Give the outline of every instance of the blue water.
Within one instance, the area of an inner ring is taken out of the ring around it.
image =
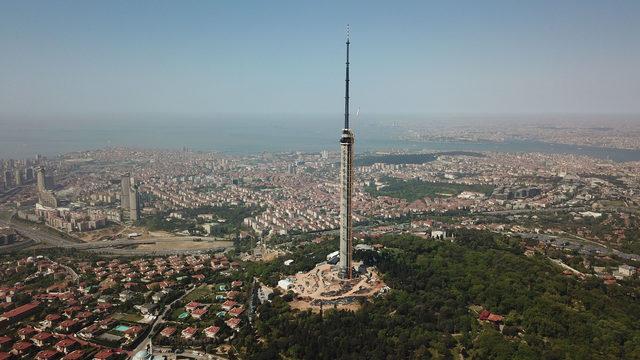
[[[119,325],[114,328],[115,330],[120,332],[124,332],[128,330],[129,330],[130,327],[125,325]]]
[[[294,115],[280,116],[222,116],[191,118],[160,116],[99,118],[47,121],[14,121],[0,120],[0,158],[18,158],[31,157],[36,154],[53,155],[69,152],[116,146],[127,146],[140,148],[179,149],[185,146],[193,150],[216,151],[233,154],[271,152],[337,150],[342,119],[339,115],[331,116],[308,116],[298,119]],[[404,130],[388,125],[391,121],[375,121],[367,119],[353,119],[353,125],[356,135],[356,152],[405,149],[415,151],[429,150],[440,151],[456,151],[536,152],[586,155],[616,161],[640,161],[640,151],[555,144],[522,140],[497,143],[485,142],[453,142],[437,141],[419,142],[399,140]]]

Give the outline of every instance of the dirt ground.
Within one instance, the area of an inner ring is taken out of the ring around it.
[[[330,304],[324,305],[325,309],[334,308],[348,310],[357,310],[360,306],[356,298],[368,298],[377,294],[386,286],[374,267],[368,268],[366,274],[357,276],[350,280],[341,279],[338,275],[337,267],[327,264],[323,264],[318,266],[306,273],[296,274],[293,278],[293,286],[292,290],[296,293],[297,299],[291,303],[292,307],[303,310],[310,309],[313,311],[319,311],[319,305],[312,305],[313,300],[318,301],[330,302]]]
[[[203,241],[197,242],[190,239],[180,238],[176,238],[175,240],[163,241],[152,244],[141,244],[135,247],[138,249],[149,250],[166,250],[177,249],[200,250],[222,247],[228,247],[233,246],[233,242],[227,241],[217,241],[213,242],[209,241]]]

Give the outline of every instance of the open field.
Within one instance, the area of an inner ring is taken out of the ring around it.
[[[113,315],[113,319],[129,322],[134,323],[138,322],[143,319],[143,317],[137,314],[119,313]]]
[[[216,293],[214,285],[203,285],[191,291],[184,299],[184,302],[194,301],[207,303],[216,301],[215,299]]]

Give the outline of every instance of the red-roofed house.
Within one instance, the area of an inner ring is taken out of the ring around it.
[[[61,359],[64,360],[80,360],[84,358],[85,356],[85,351],[81,350],[74,350],[74,351],[68,354]]]
[[[199,308],[197,309],[196,309],[191,312],[191,316],[195,319],[201,319],[208,311],[207,309],[203,308]]]
[[[50,314],[46,316],[44,321],[41,323],[44,328],[48,328],[53,326],[56,323],[60,321],[61,317],[60,315],[56,314]]]
[[[193,327],[188,327],[182,331],[181,334],[183,338],[188,339],[192,338],[197,332],[197,329]]]
[[[71,319],[70,320],[66,320],[60,323],[57,328],[63,332],[68,333],[70,333],[78,329],[78,321]]]
[[[0,350],[6,350],[10,349],[10,346],[12,342],[12,338],[8,336],[0,336]]]
[[[53,360],[58,358],[62,355],[61,354],[55,350],[51,349],[47,349],[47,350],[40,351],[36,356],[36,360]]]
[[[206,337],[211,338],[215,338],[217,335],[220,329],[219,327],[215,326],[211,326],[205,329],[204,330]]]
[[[109,349],[105,349],[100,351],[94,355],[94,360],[110,360],[115,359],[115,353],[113,350]]]
[[[65,354],[68,354],[74,350],[79,346],[78,342],[74,340],[69,338],[65,338],[57,342],[55,345],[56,350]]]
[[[29,326],[24,326],[26,327],[20,328],[17,332],[18,336],[19,334],[20,339],[24,340],[29,338],[36,333],[36,331],[33,327]]]
[[[237,317],[240,315],[244,312],[244,310],[242,306],[238,307],[235,307],[228,311],[230,312],[228,312],[231,316],[235,317]]]
[[[42,331],[44,332],[39,333],[32,337],[32,340],[36,346],[41,347],[45,346],[53,340],[53,336],[51,333]]]
[[[228,326],[232,329],[237,331],[239,328],[239,327],[241,320],[238,318],[231,318],[225,322],[227,326]]]
[[[7,352],[0,352],[0,360],[10,360],[13,356],[13,355]]]
[[[166,327],[161,331],[161,335],[164,337],[171,337],[175,333],[177,329],[174,327]]]
[[[232,300],[226,300],[222,305],[222,309],[228,311],[234,307],[234,306],[238,303]]]
[[[189,303],[185,306],[185,309],[190,312],[202,306],[203,305],[197,302],[193,301]]]
[[[34,345],[30,342],[22,341],[14,344],[11,353],[12,353],[19,356],[24,357],[34,351]]]
[[[124,332],[125,337],[129,340],[131,341],[135,340],[142,331],[142,327],[137,325],[131,327]]]

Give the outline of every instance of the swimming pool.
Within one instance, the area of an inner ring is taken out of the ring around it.
[[[185,312],[181,313],[178,317],[179,319],[183,319],[189,316],[189,313],[188,312]]]
[[[124,325],[119,325],[115,327],[115,330],[121,332],[126,332],[131,327]]]

